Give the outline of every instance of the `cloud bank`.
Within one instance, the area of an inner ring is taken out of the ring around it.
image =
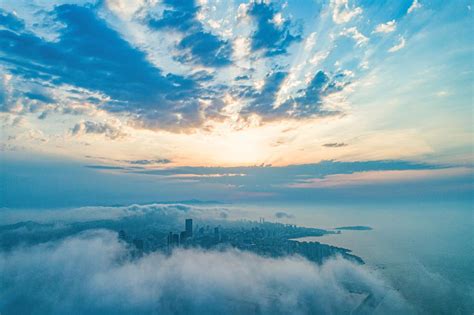
[[[156,253],[134,259],[130,257],[126,245],[118,240],[117,234],[106,230],[91,230],[62,240],[0,253],[0,265],[2,272],[0,283],[0,312],[5,313],[57,314],[74,313],[101,314],[105,313],[122,314],[226,314],[231,313],[254,314],[307,314],[312,313],[337,314],[364,311],[375,303],[379,314],[393,314],[409,311],[404,301],[380,279],[363,268],[341,259],[335,259],[318,266],[298,257],[279,259],[264,258],[248,253],[231,250],[225,251],[178,250],[169,256]]]

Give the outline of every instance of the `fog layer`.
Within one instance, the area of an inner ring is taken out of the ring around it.
[[[64,239],[0,253],[0,267],[2,275],[0,282],[0,312],[7,314],[31,313],[36,314],[96,313],[173,314],[227,314],[232,313],[257,314],[339,314],[354,311],[363,313],[370,308],[381,314],[405,312],[409,311],[404,301],[380,279],[363,267],[339,258],[329,260],[320,266],[298,257],[272,259],[234,250],[219,251],[187,250],[176,250],[170,255],[155,253],[138,258],[131,258],[126,244],[119,240],[116,233],[106,230],[90,230]]]

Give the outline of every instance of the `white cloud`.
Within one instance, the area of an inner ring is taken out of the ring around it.
[[[106,0],[105,3],[108,9],[110,10],[119,16],[124,19],[130,19],[134,16],[136,12],[142,8],[145,4],[146,3],[142,0]]]
[[[278,13],[273,16],[272,21],[275,25],[279,27],[282,26],[285,20],[282,15],[281,13]]]
[[[312,32],[306,39],[304,44],[305,50],[306,50],[310,51],[314,46],[316,44],[316,40],[317,34],[316,32]]]
[[[238,36],[233,42],[233,53],[235,58],[239,60],[244,58],[250,55],[251,49],[251,44],[250,39],[242,36]]]
[[[364,60],[359,64],[359,68],[366,70],[369,68],[369,64],[368,60]]]
[[[361,33],[358,31],[356,27],[353,27],[345,29],[340,33],[341,36],[345,36],[353,38],[356,42],[357,46],[361,46],[367,43],[369,39]]]
[[[389,49],[388,48],[388,52],[395,52],[405,47],[405,43],[406,43],[405,39],[402,37],[400,37],[399,43],[395,45]]]
[[[445,90],[440,90],[442,91],[438,91],[436,94],[436,96],[441,97],[449,96],[452,93],[449,93],[449,92]]]
[[[237,14],[236,18],[239,19],[244,19],[246,18],[248,14],[249,4],[241,3],[238,7],[237,12]]]
[[[326,59],[329,54],[329,51],[325,51],[327,52],[319,52],[314,55],[314,56],[309,59],[309,63],[314,64],[312,65],[316,65],[318,64],[322,61]]]
[[[422,7],[422,5],[417,1],[419,0],[414,0],[410,7],[408,8],[407,13],[409,14],[413,12],[413,11]]]
[[[120,313],[203,314],[254,313],[256,309],[261,314],[343,314],[355,309],[369,310],[363,307],[376,308],[379,313],[407,313],[406,304],[397,292],[389,287],[380,278],[363,267],[339,258],[330,260],[319,266],[299,257],[273,259],[235,250],[216,251],[190,250],[176,250],[170,256],[156,253],[134,259],[130,258],[127,245],[118,240],[116,233],[105,230],[95,230],[79,234],[62,240],[0,253],[0,263],[2,267],[1,298],[3,312],[10,314],[29,312],[57,314],[86,313],[90,314],[103,313],[116,314]]]
[[[384,23],[377,25],[374,31],[374,33],[390,33],[396,30],[396,24],[395,20],[393,20],[386,23]]]
[[[353,6],[349,6],[349,0],[331,0],[331,7],[333,11],[333,13],[332,17],[334,22],[338,24],[346,23],[350,21],[350,20],[363,12],[361,8]]]

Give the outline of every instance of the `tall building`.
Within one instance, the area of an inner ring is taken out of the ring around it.
[[[193,220],[191,219],[186,219],[185,222],[185,230],[187,237],[192,237],[193,235]]]
[[[172,245],[173,239],[173,235],[172,237],[173,233],[171,232],[169,232],[167,239],[167,243],[168,247],[171,247]]]
[[[214,237],[216,241],[220,241],[220,238],[219,227],[215,227],[214,230]]]
[[[172,244],[175,246],[179,246],[180,242],[179,238],[179,234],[172,234]]]
[[[180,242],[180,236],[177,232],[176,234],[171,232],[170,231],[167,238],[167,242],[168,248],[179,246]]]
[[[188,236],[187,237],[187,233],[186,231],[182,231],[181,233],[180,231],[180,240],[181,244],[184,243]]]

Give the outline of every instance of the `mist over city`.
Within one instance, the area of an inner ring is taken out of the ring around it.
[[[0,0],[0,314],[157,314],[172,315],[263,314],[333,315],[346,314],[474,314],[474,238],[473,5],[470,1],[412,0],[401,1],[333,0]]]

